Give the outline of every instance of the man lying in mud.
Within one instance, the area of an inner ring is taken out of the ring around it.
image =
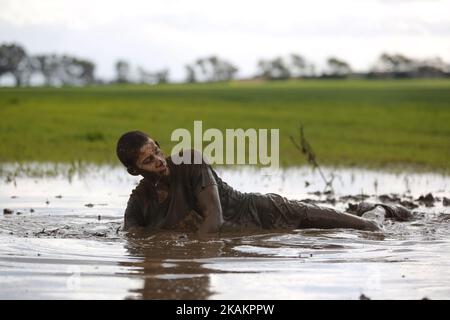
[[[274,193],[264,194],[239,192],[223,181],[204,159],[201,164],[189,163],[175,164],[171,157],[166,157],[157,142],[141,131],[131,131],[122,135],[118,141],[116,151],[119,159],[131,175],[140,175],[144,177],[130,195],[124,217],[124,230],[130,231],[139,230],[184,230],[188,226],[196,226],[198,233],[202,235],[224,231],[268,230],[312,228],[348,228],[372,231],[381,231],[380,226],[376,221],[357,216],[375,208],[374,206],[363,204],[356,207],[356,215],[344,213],[331,208],[323,207],[297,200],[291,200]],[[383,205],[390,217],[402,219],[410,213],[406,209]],[[196,151],[189,150],[190,156],[194,157]]]

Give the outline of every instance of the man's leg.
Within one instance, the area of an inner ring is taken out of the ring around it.
[[[302,203],[306,214],[306,217],[299,223],[299,228],[319,228],[323,229],[338,228],[348,228],[372,231],[380,231],[381,229],[376,221],[366,219],[350,214],[344,213],[334,209],[307,203]]]
[[[248,194],[250,204],[248,208],[252,215],[259,218],[260,223],[262,227],[267,229],[280,228],[320,228],[324,229],[337,228],[348,228],[372,231],[380,231],[381,229],[377,222],[359,217],[355,215],[344,213],[334,209],[315,205],[296,200],[290,200],[277,194],[272,193],[263,195],[259,194]]]

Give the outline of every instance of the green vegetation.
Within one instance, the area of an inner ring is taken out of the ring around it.
[[[298,134],[298,122],[303,121],[307,138],[315,150],[319,163],[327,165],[355,165],[365,167],[397,167],[406,165],[425,169],[450,170],[450,80],[348,80],[297,81],[262,83],[195,84],[146,86],[98,86],[79,88],[0,88],[0,162],[46,161],[67,162],[78,160],[99,163],[116,163],[115,152],[115,143],[120,134],[128,130],[140,129],[157,138],[168,154],[174,144],[170,140],[171,131],[181,127],[192,129],[194,120],[203,120],[203,128],[280,128],[280,160],[283,165],[306,164],[305,160],[291,142],[289,136]]]

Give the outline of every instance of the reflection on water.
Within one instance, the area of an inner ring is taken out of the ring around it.
[[[450,207],[444,206],[444,198],[450,195],[450,176],[435,174],[388,173],[351,169],[337,170],[334,194],[315,193],[324,189],[322,179],[307,168],[288,169],[272,176],[262,176],[257,170],[246,168],[240,170],[218,169],[219,174],[231,185],[242,191],[275,192],[295,199],[307,199],[343,209],[357,198],[345,196],[364,194],[367,200],[393,199],[408,200],[414,205],[415,220],[401,223],[386,221],[383,234],[339,229],[333,230],[301,230],[260,234],[228,234],[219,239],[199,240],[193,234],[170,233],[133,236],[126,236],[120,229],[124,207],[131,189],[138,179],[127,175],[121,168],[92,167],[68,177],[64,168],[52,175],[43,176],[10,174],[17,171],[10,165],[3,166],[0,187],[0,209],[10,209],[12,214],[0,214],[0,298],[18,299],[23,298],[76,299],[82,298],[143,299],[216,299],[246,299],[250,298],[273,299],[331,298],[356,299],[362,294],[377,299],[393,299],[450,298],[450,226]],[[434,200],[430,203],[417,201],[418,196],[432,192]]]

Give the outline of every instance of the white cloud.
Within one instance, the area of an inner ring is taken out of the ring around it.
[[[97,62],[101,76],[112,76],[113,62],[120,56],[150,69],[170,67],[176,78],[182,77],[184,64],[199,56],[215,53],[231,60],[240,67],[242,76],[253,72],[258,58],[297,52],[305,55],[314,61],[319,62],[332,54],[349,60],[357,68],[366,68],[381,51],[398,51],[414,56],[441,55],[444,59],[450,60],[450,0],[433,1],[327,0],[305,1],[273,0],[269,1],[241,0],[215,1],[197,0],[182,1],[172,0],[144,1],[134,0],[123,1],[101,0],[0,0],[0,42],[17,40],[33,52],[45,52],[54,51],[72,53],[88,57]]]

